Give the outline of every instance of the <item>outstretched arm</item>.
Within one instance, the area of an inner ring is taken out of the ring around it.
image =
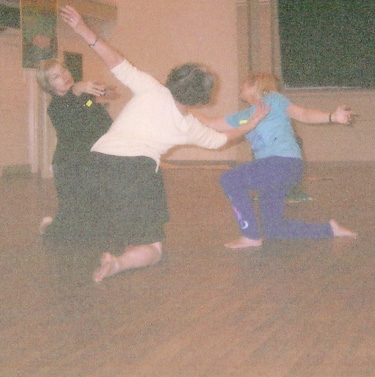
[[[230,130],[224,132],[230,142],[231,141],[237,139],[243,136],[254,129],[265,117],[269,113],[270,109],[270,105],[266,106],[264,105],[263,101],[259,101],[256,105],[254,114],[250,117],[248,121],[237,128],[233,128]]]
[[[225,117],[215,117],[217,118],[207,116],[203,114],[192,111],[193,115],[198,119],[204,124],[211,128],[219,132],[229,131],[233,128],[226,122]]]
[[[259,101],[256,105],[255,111],[253,115],[249,118],[247,122],[236,128],[234,128],[229,124],[226,121],[225,117],[211,118],[199,113],[195,113],[194,116],[199,119],[202,123],[211,128],[215,129],[216,131],[224,133],[227,137],[228,141],[232,141],[237,139],[243,136],[255,128],[264,117],[269,113],[270,109],[270,105],[266,106],[264,105],[263,101]]]
[[[119,52],[98,36],[89,28],[83,20],[80,14],[76,10],[76,9],[68,5],[61,8],[61,16],[64,22],[72,28],[74,32],[81,36],[103,61],[110,70],[122,62],[125,58]]]
[[[332,122],[346,125],[350,123],[352,115],[355,115],[355,112],[348,110],[346,105],[339,106],[333,113],[302,107],[291,103],[287,109],[287,114],[290,118],[294,119],[303,123],[315,124],[322,123],[332,123]]]

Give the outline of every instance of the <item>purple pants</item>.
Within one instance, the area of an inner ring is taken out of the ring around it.
[[[303,173],[303,163],[301,159],[275,156],[248,162],[226,172],[221,176],[220,183],[231,204],[239,227],[243,235],[248,238],[255,239],[263,238],[260,229],[260,224],[263,231],[263,237],[270,239],[309,239],[332,238],[333,233],[329,222],[323,223],[306,223],[301,221],[285,219],[284,214],[286,193],[295,185],[301,181]],[[259,207],[261,224],[258,223],[249,191],[257,191],[259,195]]]

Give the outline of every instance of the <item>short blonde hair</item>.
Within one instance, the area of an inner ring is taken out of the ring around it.
[[[36,74],[37,80],[37,81],[39,85],[43,91],[51,94],[54,93],[53,87],[50,83],[48,75],[49,71],[53,68],[58,65],[63,65],[59,60],[55,59],[51,59],[47,60],[42,60],[39,65],[39,67]]]
[[[256,84],[258,94],[262,97],[267,94],[271,92],[275,92],[279,91],[280,82],[278,78],[273,74],[265,72],[252,72],[247,76],[246,83],[251,86]]]

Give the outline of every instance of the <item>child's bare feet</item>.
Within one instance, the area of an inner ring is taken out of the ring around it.
[[[249,247],[258,247],[262,246],[262,239],[256,239],[256,240],[241,236],[240,238],[225,244],[225,248],[226,247],[230,249],[246,248]]]
[[[39,233],[40,235],[44,235],[45,234],[47,229],[51,224],[53,222],[53,218],[48,216],[47,216],[43,218],[39,226]]]
[[[119,268],[116,256],[113,255],[109,253],[104,253],[101,258],[101,266],[94,271],[94,275],[93,278],[95,282],[100,282],[105,278],[115,274],[119,272]]]
[[[357,233],[355,233],[339,225],[335,220],[331,219],[329,222],[331,226],[333,233],[334,237],[350,237],[355,238],[357,237]]]

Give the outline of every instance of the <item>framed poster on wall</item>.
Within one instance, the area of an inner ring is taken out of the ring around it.
[[[57,0],[21,0],[21,16],[22,38],[22,60],[24,68],[37,68],[41,60],[53,58],[57,58],[57,13],[58,9]]]
[[[70,71],[75,82],[82,81],[83,76],[82,61],[82,55],[83,54],[64,51],[64,62],[69,71]]]

